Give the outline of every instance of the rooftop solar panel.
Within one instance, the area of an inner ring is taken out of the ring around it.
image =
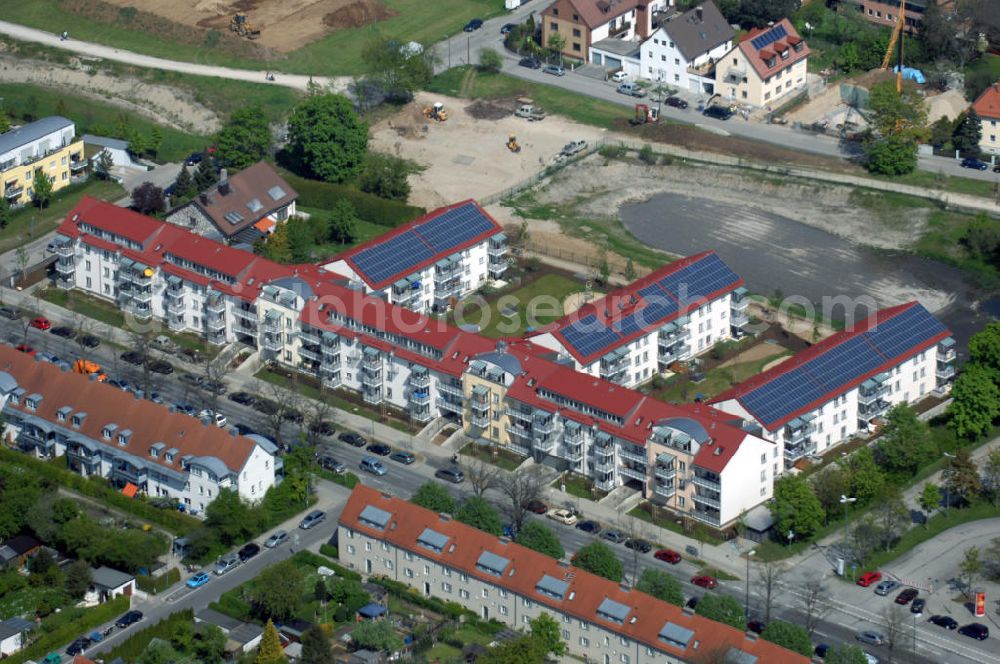
[[[887,359],[900,356],[922,342],[947,331],[945,327],[924,308],[918,306],[907,310],[889,319],[878,324],[863,335],[876,346],[881,354]]]
[[[787,33],[783,25],[778,25],[770,30],[754,38],[751,42],[754,48],[758,51],[770,44],[787,35]]]

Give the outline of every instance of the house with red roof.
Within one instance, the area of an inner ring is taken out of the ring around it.
[[[988,155],[1000,155],[1000,80],[986,89],[975,101],[972,105],[981,120],[981,132],[980,147],[981,151]]]
[[[878,311],[856,324],[791,357],[774,367],[720,394],[711,401],[716,408],[753,422],[761,427],[764,437],[780,445],[785,467],[790,468],[805,457],[821,454],[859,433],[869,433],[882,423],[890,407],[903,403],[914,403],[935,393],[942,394],[948,390],[955,374],[955,343],[950,331],[916,301]]]
[[[612,69],[621,68],[621,62],[614,63],[608,54],[616,51],[609,47],[609,42],[614,41],[624,45],[627,50],[635,50],[643,40],[652,34],[655,15],[665,11],[673,5],[672,0],[557,0],[541,12],[542,45],[550,49],[554,38],[558,36],[564,45],[561,50],[562,55],[568,58],[601,65]],[[600,42],[604,45],[602,54],[595,59],[590,47]]]
[[[733,103],[761,107],[777,107],[791,95],[803,89],[807,82],[807,63],[810,50],[788,19],[784,18],[770,27],[754,29],[742,37],[739,43],[715,65],[716,79],[715,92]]]
[[[679,607],[573,566],[570,561],[555,559],[459,522],[447,514],[440,514],[358,483],[337,520],[340,562],[364,575],[386,577],[411,588],[414,592],[461,604],[485,620],[496,620],[514,629],[523,629],[538,616],[548,613],[559,625],[569,654],[595,661],[649,664],[667,662],[738,662],[744,664],[806,664],[810,659],[762,639],[755,634],[698,616],[692,609]]]

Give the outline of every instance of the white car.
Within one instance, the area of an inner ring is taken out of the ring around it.
[[[574,525],[578,520],[576,515],[566,509],[554,509],[549,511],[546,515],[549,518],[557,521],[566,525]]]
[[[225,427],[228,421],[225,415],[221,413],[215,412],[209,409],[204,409],[199,413],[198,418],[204,421],[214,422],[215,425],[220,428]]]
[[[617,83],[620,83],[628,80],[628,75],[623,71],[619,71],[612,75],[611,80]]]

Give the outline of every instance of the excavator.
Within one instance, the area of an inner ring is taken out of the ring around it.
[[[630,124],[635,125],[639,125],[658,122],[659,118],[659,108],[651,108],[646,104],[640,103],[635,105],[635,113],[634,117],[630,119]]]
[[[521,147],[517,141],[515,134],[510,134],[506,143],[506,147],[513,153],[518,153],[521,151]]]
[[[239,12],[234,15],[231,20],[230,27],[231,31],[241,36],[251,39],[255,39],[259,37],[261,32],[259,28],[255,28],[252,24],[248,22],[246,13]]]
[[[893,51],[898,40],[899,44],[897,57],[896,78],[896,85],[897,93],[901,93],[903,76],[903,30],[905,26],[905,20],[906,0],[900,0],[900,5],[898,19],[893,30],[888,47],[881,65],[881,71],[886,71],[892,58]]]
[[[435,102],[432,106],[426,107],[422,111],[425,118],[432,119],[438,122],[445,122],[448,118],[447,112],[444,108],[443,102]]]

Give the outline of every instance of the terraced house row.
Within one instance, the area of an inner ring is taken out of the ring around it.
[[[444,417],[460,422],[469,437],[593,479],[599,491],[629,485],[653,502],[711,526],[723,527],[772,496],[774,479],[807,454],[815,454],[870,426],[892,403],[914,400],[948,386],[954,353],[948,332],[917,303],[886,311],[783,364],[719,400],[717,408],[703,403],[670,405],[630,388],[725,339],[744,334],[747,294],[742,281],[711,251],[676,262],[525,339],[493,340],[397,304],[390,291],[378,286],[449,259],[464,261],[463,252],[491,247],[500,228],[472,201],[445,209],[391,235],[434,246],[435,238],[452,237],[454,243],[416,261],[406,253],[403,268],[366,286],[359,274],[334,270],[353,259],[339,258],[324,266],[284,266],[105,203],[84,199],[61,225],[56,282],[112,299],[134,314],[162,319],[172,328],[196,331],[215,343],[238,341],[258,350],[263,357],[317,377],[326,387],[352,390],[370,404],[398,409],[419,423]],[[831,424],[810,423],[817,410],[825,413]]]

